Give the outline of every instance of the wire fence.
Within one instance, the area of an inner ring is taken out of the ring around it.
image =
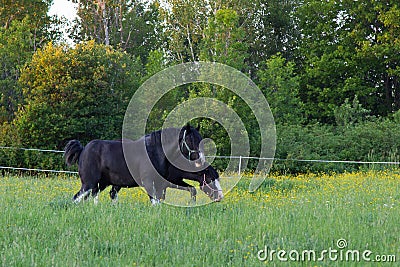
[[[238,174],[240,175],[242,170],[242,166],[243,160],[254,160],[277,161],[283,161],[317,163],[334,163],[351,164],[366,165],[370,164],[377,165],[400,165],[400,162],[396,161],[366,161],[344,160],[335,160],[313,159],[302,159],[288,158],[284,159],[280,158],[266,158],[250,156],[209,156],[209,158],[228,159],[234,159],[238,160]],[[35,168],[14,167],[10,166],[0,166],[0,169],[22,171],[27,171],[42,172],[55,173],[78,174],[76,171],[58,170]],[[0,149],[18,150],[29,151],[43,152],[56,153],[64,153],[64,151],[60,150],[41,149],[31,148],[25,148],[4,146],[0,146]]]
[[[14,167],[4,166],[0,166],[0,169],[12,170],[25,171],[43,172],[58,173],[76,174],[78,174],[78,172],[74,171],[56,170],[46,169],[30,168]]]
[[[64,153],[64,151],[56,150],[43,149],[27,148],[14,147],[4,146],[0,146],[0,149],[9,149],[16,150],[31,151],[46,152],[63,153]]]

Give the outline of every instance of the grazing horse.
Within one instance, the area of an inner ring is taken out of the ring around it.
[[[74,202],[79,202],[91,194],[97,200],[98,193],[110,185],[122,187],[131,187],[140,186],[144,187],[152,203],[157,203],[165,198],[165,191],[167,187],[179,188],[168,180],[168,174],[172,161],[185,168],[185,172],[202,172],[199,168],[205,164],[204,154],[200,148],[200,142],[202,138],[197,129],[187,125],[181,128],[169,128],[153,132],[142,137],[135,141],[129,140],[116,141],[104,140],[92,140],[84,148],[78,140],[72,140],[67,143],[64,155],[67,165],[78,163],[78,170],[82,185],[80,190],[74,197]],[[214,201],[220,200],[223,196],[218,180],[209,177],[207,184],[207,177],[202,188]]]
[[[167,180],[171,183],[168,187],[182,190],[186,190],[190,192],[192,200],[195,202],[197,193],[196,189],[191,185],[182,180],[186,179],[199,182],[201,190],[205,192],[208,196],[218,202],[224,196],[218,197],[218,192],[222,192],[222,189],[219,183],[219,175],[217,171],[210,165],[205,169],[201,171],[197,172],[191,172],[183,171],[171,164],[169,168],[168,173]],[[113,185],[109,193],[112,200],[115,201],[118,199],[118,193],[122,186]],[[218,190],[215,190],[211,187],[209,185],[213,180]],[[165,187],[164,194],[162,199],[165,199]],[[137,187],[137,185],[126,187]],[[212,194],[216,194],[215,196]]]

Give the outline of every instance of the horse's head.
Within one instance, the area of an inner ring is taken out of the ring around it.
[[[200,144],[202,137],[199,132],[199,126],[197,129],[192,127],[188,124],[181,129],[179,137],[180,152],[185,156],[186,160],[187,159],[195,162],[196,167],[200,167],[204,165],[205,161],[204,153],[202,148],[201,150]]]
[[[200,189],[204,192],[214,201],[219,201],[224,197],[221,186],[220,185],[218,172],[210,165],[201,173],[203,173],[201,177],[200,185]]]

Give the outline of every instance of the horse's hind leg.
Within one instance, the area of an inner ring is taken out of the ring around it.
[[[74,195],[73,199],[74,203],[78,203],[82,201],[82,199],[87,199],[87,198],[90,194],[91,193],[91,189],[85,190],[83,186],[82,187],[78,193]]]
[[[91,185],[86,184],[82,184],[80,191],[76,194],[74,195],[73,199],[74,203],[78,203],[82,201],[82,199],[85,200],[90,196],[90,193],[94,198],[96,204],[98,201],[98,197],[99,189],[98,185],[94,185],[90,184]]]
[[[92,191],[90,192],[92,192],[92,196],[94,201],[94,205],[95,203],[97,206],[99,199],[98,201],[99,195],[99,191],[100,193],[99,186],[95,186],[97,187],[94,187]]]
[[[109,193],[111,200],[112,198],[112,203],[117,203],[118,199],[118,193],[121,188],[122,187],[116,186],[112,186],[112,187]]]

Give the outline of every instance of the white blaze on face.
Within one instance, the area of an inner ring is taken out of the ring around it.
[[[195,161],[195,166],[198,168],[202,166],[203,166],[206,161],[205,162],[205,157],[203,152],[199,152],[199,159]]]
[[[201,165],[204,165],[205,161],[206,162],[204,153],[203,152],[199,152],[200,162],[201,160]]]

